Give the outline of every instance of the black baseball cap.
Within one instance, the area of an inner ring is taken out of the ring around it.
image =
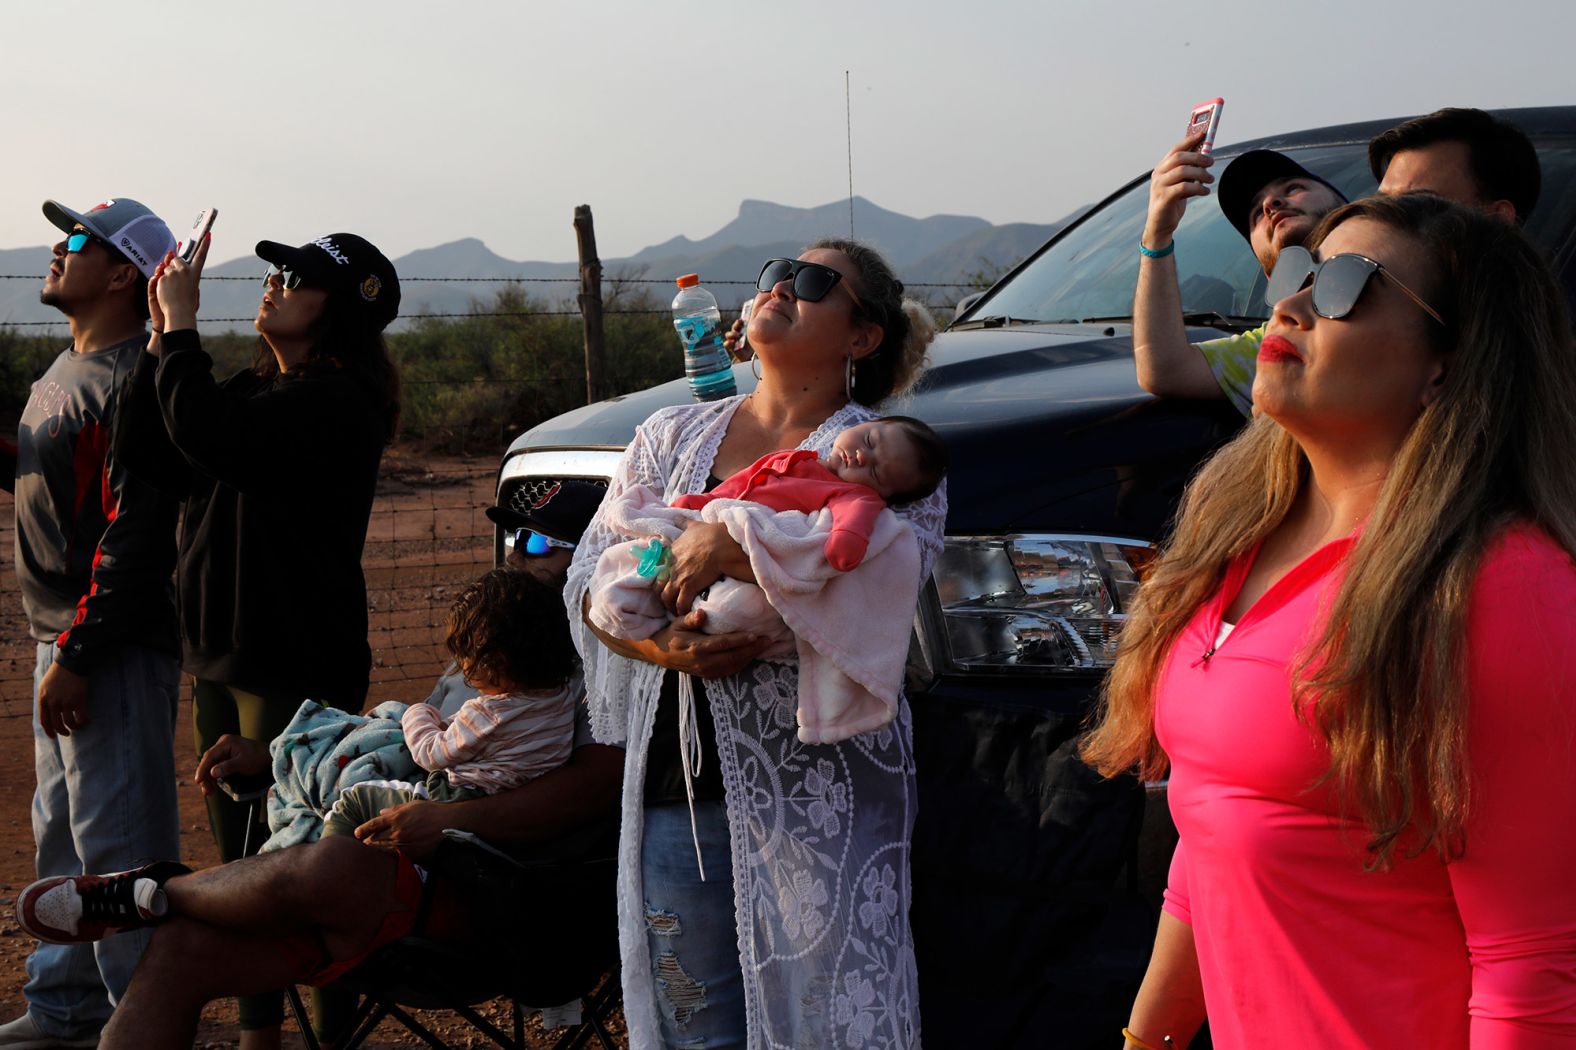
[[[586,480],[566,478],[554,481],[546,486],[522,486],[512,493],[506,506],[487,507],[485,515],[507,531],[526,528],[568,543],[578,544],[596,512],[607,490],[604,486]]]
[[[1327,186],[1344,204],[1347,200],[1344,193],[1327,180],[1305,168],[1285,154],[1273,150],[1261,149],[1247,152],[1230,161],[1220,176],[1218,191],[1218,200],[1223,213],[1245,239],[1249,239],[1251,208],[1254,196],[1270,182],[1291,178],[1304,178]]]
[[[299,274],[306,284],[346,298],[356,304],[370,322],[381,330],[397,317],[401,295],[398,276],[391,262],[370,242],[354,234],[332,233],[297,247],[267,240],[258,242],[255,251],[258,257],[276,266]]]

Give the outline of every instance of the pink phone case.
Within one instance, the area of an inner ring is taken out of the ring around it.
[[[1196,104],[1191,112],[1186,132],[1189,136],[1201,130],[1205,131],[1204,139],[1198,148],[1199,152],[1210,153],[1214,144],[1221,111],[1223,107],[1223,98],[1219,97]]]

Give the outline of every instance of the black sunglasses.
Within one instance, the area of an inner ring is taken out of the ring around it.
[[[777,284],[791,279],[793,295],[798,299],[809,302],[819,302],[844,278],[840,272],[830,267],[810,261],[775,258],[766,261],[756,283],[758,291],[770,293]],[[862,303],[850,284],[844,283],[857,308],[863,309]]]
[[[1278,302],[1297,293],[1312,279],[1312,303],[1315,314],[1328,319],[1342,319],[1352,311],[1371,277],[1376,273],[1385,277],[1439,324],[1448,327],[1440,314],[1378,261],[1355,253],[1338,254],[1315,263],[1309,251],[1299,245],[1282,249],[1266,287],[1265,302],[1273,310]]]
[[[271,265],[261,280],[266,289],[271,289],[273,277],[277,276],[281,279],[282,287],[288,290],[296,289],[303,284],[303,277],[297,272],[287,268],[276,267]]]

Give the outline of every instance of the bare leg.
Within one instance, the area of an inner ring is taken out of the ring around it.
[[[394,894],[397,861],[393,855],[346,838],[330,838],[311,845],[240,860],[168,881],[164,889],[172,918],[160,925],[101,1039],[102,1048],[190,1048],[203,1005],[216,998],[273,991],[311,978],[321,963],[315,952],[301,950],[303,935],[318,937],[333,959],[349,958],[370,944],[389,912],[401,906]]]
[[[271,934],[302,929],[319,930],[329,951],[336,959],[355,953],[372,940],[387,913],[399,906],[394,894],[396,859],[392,854],[340,836],[304,846],[246,858],[167,881],[164,887],[170,914],[194,919],[223,930],[244,933]]]
[[[192,1047],[202,1007],[213,999],[229,995],[267,992],[309,979],[315,968],[314,960],[298,950],[290,950],[285,939],[218,929],[189,919],[175,918],[160,926],[102,1034],[100,1050],[180,1050]]]

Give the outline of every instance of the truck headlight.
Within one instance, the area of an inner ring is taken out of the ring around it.
[[[949,537],[933,569],[933,584],[941,615],[921,618],[940,637],[928,639],[931,651],[945,653],[947,663],[955,670],[1041,673],[1049,671],[1096,670],[1110,666],[1114,658],[1116,638],[1138,586],[1156,552],[1146,541],[1119,537],[1048,534],[1025,534],[996,537]]]

